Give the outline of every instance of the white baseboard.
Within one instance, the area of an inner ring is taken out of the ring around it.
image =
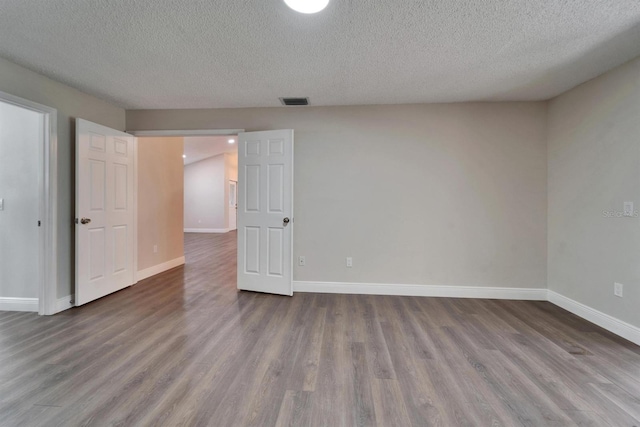
[[[65,310],[72,308],[75,305],[71,302],[74,300],[74,295],[69,295],[61,298],[57,298],[54,315],[55,314]]]
[[[226,228],[221,229],[205,228],[185,228],[184,231],[186,233],[226,233],[230,231],[230,229]]]
[[[640,328],[634,326],[607,314],[601,312],[597,310],[548,289],[548,301],[578,316],[638,345],[640,345]]]
[[[514,288],[492,287],[450,286],[442,286],[406,284],[351,283],[341,282],[321,282],[293,281],[293,292],[306,292],[352,294],[387,295],[410,296],[439,297],[470,298],[499,299],[528,300],[547,301],[547,290],[543,288]]]
[[[0,311],[11,311],[34,312],[39,312],[39,298],[20,298],[4,297],[0,297]]]
[[[185,264],[185,257],[183,256],[178,258],[141,270],[137,272],[137,281],[143,280],[150,277],[168,270],[179,266]]]

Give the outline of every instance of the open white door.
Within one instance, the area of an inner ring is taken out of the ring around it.
[[[286,295],[292,295],[293,182],[293,130],[270,131],[242,133],[238,134],[238,170],[239,174],[238,189],[238,268],[237,281],[238,289]]]
[[[83,120],[79,119],[76,122],[76,271],[75,304],[81,305],[129,286],[135,282],[134,268],[135,220],[134,176],[135,170],[135,138],[128,134]]]

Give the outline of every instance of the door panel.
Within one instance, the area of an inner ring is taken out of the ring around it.
[[[134,283],[134,195],[135,139],[131,135],[83,120],[78,119],[76,123],[76,256],[76,305],[81,305],[126,287]]]
[[[238,289],[288,295],[292,295],[293,182],[293,130],[288,130],[243,133],[238,136],[239,148],[238,159],[240,179],[238,185]]]

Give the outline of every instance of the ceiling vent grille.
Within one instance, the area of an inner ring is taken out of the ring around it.
[[[283,98],[279,98],[282,104],[288,106],[305,106],[309,105],[309,98],[308,98],[281,97]]]

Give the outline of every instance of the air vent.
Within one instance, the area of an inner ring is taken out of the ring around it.
[[[309,105],[309,100],[310,99],[306,98],[281,97],[283,98],[279,98],[282,104],[288,106],[304,106]]]

